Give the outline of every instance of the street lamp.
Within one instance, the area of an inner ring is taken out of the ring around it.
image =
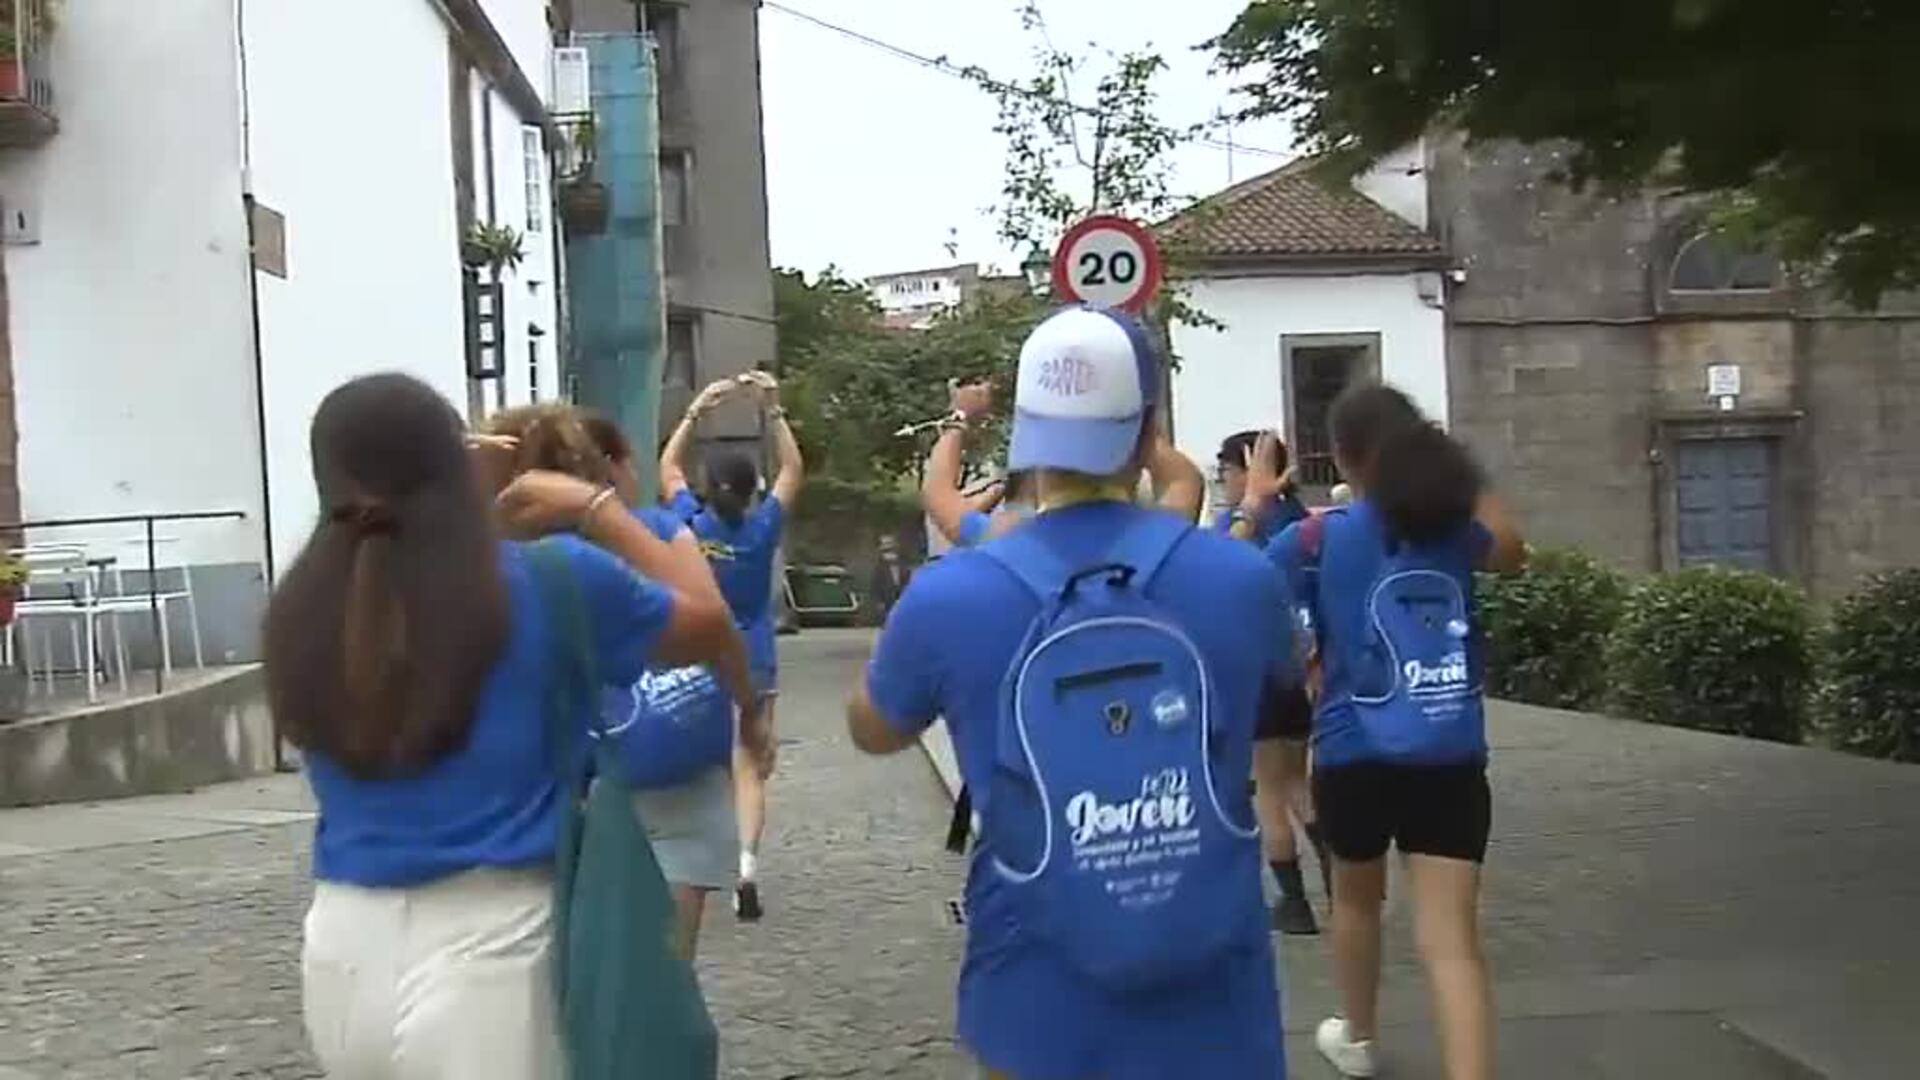
[[[1037,297],[1045,297],[1051,291],[1052,259],[1046,250],[1036,244],[1031,250],[1021,267],[1031,293]]]

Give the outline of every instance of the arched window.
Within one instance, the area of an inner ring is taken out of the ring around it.
[[[1769,291],[1779,287],[1781,272],[1779,261],[1765,249],[1740,246],[1724,233],[1710,231],[1698,234],[1681,247],[1670,271],[1669,290],[1675,292],[1736,292]]]

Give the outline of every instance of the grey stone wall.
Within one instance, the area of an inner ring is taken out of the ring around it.
[[[198,686],[125,704],[0,725],[0,807],[102,799],[187,790],[207,784],[266,773],[274,768],[273,732],[259,667],[240,668]]]
[[[1655,536],[1651,514],[1656,491],[1648,449],[1653,410],[1647,388],[1652,369],[1649,326],[1455,326],[1449,333],[1453,426],[1476,450],[1537,544],[1578,547],[1625,569],[1642,570],[1654,564]]]
[[[1448,360],[1453,426],[1478,452],[1538,543],[1579,547],[1627,569],[1648,569],[1655,558],[1650,434],[1654,420],[1655,351],[1647,266],[1657,238],[1657,208],[1653,199],[1614,200],[1574,193],[1546,178],[1561,159],[1550,151],[1506,144],[1466,147],[1458,139],[1438,141],[1428,172],[1433,226],[1466,278],[1449,291]]]
[[[1761,294],[1669,294],[1664,282],[1671,259],[1700,216],[1698,201],[1645,194],[1616,198],[1572,191],[1550,177],[1564,159],[1552,149],[1500,143],[1474,147],[1437,139],[1429,170],[1432,224],[1466,278],[1449,290],[1448,358],[1454,427],[1480,453],[1541,544],[1577,546],[1628,570],[1655,570],[1674,564],[1671,480],[1661,459],[1677,438],[1709,434],[1772,437],[1779,448],[1775,541],[1778,570],[1827,598],[1844,592],[1865,572],[1920,562],[1920,296],[1890,296],[1876,313],[1858,313],[1795,283]],[[1734,412],[1718,413],[1705,393],[1706,366],[1730,362],[1741,365],[1743,389]]]
[[[1816,480],[1806,514],[1811,540],[1811,585],[1820,596],[1844,593],[1864,574],[1900,566],[1920,566],[1920,318],[1869,320],[1839,318],[1805,323],[1802,329],[1805,410],[1811,464]]]

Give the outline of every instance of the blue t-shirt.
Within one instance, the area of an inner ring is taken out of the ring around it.
[[[370,887],[402,887],[423,884],[476,867],[526,867],[551,861],[558,835],[560,798],[547,711],[553,696],[553,635],[566,632],[562,614],[546,611],[524,545],[501,544],[500,566],[509,597],[509,639],[484,685],[465,746],[417,775],[398,779],[358,780],[318,752],[305,755],[306,771],[320,809],[313,858],[316,878]],[[577,579],[599,670],[609,683],[637,680],[672,613],[671,594],[581,538],[564,535],[548,542],[562,544]],[[584,748],[592,711],[582,710],[576,744]]]
[[[614,739],[616,758],[626,764],[627,779],[643,782],[659,768],[657,758],[651,765],[642,758],[657,751],[657,747],[645,745],[646,740],[634,737],[641,722],[665,714],[684,726],[713,725],[725,730],[730,744],[733,719],[732,701],[709,667],[694,665],[676,668],[650,666],[636,682],[609,684],[602,695],[603,722],[607,737]],[[633,512],[661,541],[672,543],[685,527],[676,514],[662,507],[644,507]]]
[[[1271,499],[1253,521],[1253,535],[1247,540],[1256,545],[1264,547],[1285,528],[1307,517],[1309,512],[1297,496],[1290,492]],[[1222,533],[1228,532],[1232,524],[1233,508],[1229,507],[1216,514],[1213,528]]]
[[[1246,897],[1245,947],[1222,966],[1211,986],[1152,996],[1118,996],[1087,982],[1050,950],[1036,947],[1020,925],[1007,887],[987,859],[975,856],[967,884],[968,940],[958,993],[961,1039],[992,1068],[1038,1079],[1094,1077],[1110,1080],[1160,1080],[1175,1075],[1216,1080],[1272,1080],[1285,1075],[1276,982],[1262,897],[1252,890]],[[958,550],[917,573],[887,620],[868,673],[868,691],[879,713],[904,734],[915,734],[939,714],[951,728],[962,773],[983,815],[993,812],[988,802],[1002,681],[1039,606],[1035,597],[1003,567],[978,550]],[[1149,589],[1180,622],[1208,661],[1218,695],[1212,713],[1224,736],[1222,775],[1249,775],[1256,712],[1265,686],[1291,686],[1297,680],[1282,580],[1251,546],[1198,530],[1181,542]],[[1039,515],[1026,524],[1070,561],[1097,561],[1132,516],[1160,511],[1109,502],[1074,506]],[[1232,784],[1225,793],[1228,813],[1238,820],[1253,820],[1246,785]]]
[[[1366,736],[1351,701],[1354,666],[1365,638],[1368,596],[1389,553],[1384,522],[1377,508],[1363,498],[1327,518],[1320,546],[1317,584],[1307,589],[1308,570],[1297,523],[1283,531],[1267,545],[1266,554],[1287,581],[1292,595],[1314,598],[1309,616],[1322,664],[1322,683],[1314,721],[1313,748],[1316,765],[1330,766],[1377,759],[1379,755]],[[1442,562],[1462,568],[1458,578],[1471,612],[1474,599],[1472,570],[1484,562],[1493,541],[1485,527],[1475,520],[1448,543],[1458,548]],[[1485,758],[1484,740],[1477,755]]]
[[[991,529],[992,518],[990,514],[975,510],[971,510],[964,513],[953,540],[954,546],[960,548],[976,547],[986,539]]]
[[[773,565],[784,527],[784,509],[778,499],[769,495],[747,510],[739,526],[730,525],[689,491],[682,489],[672,498],[671,509],[692,528],[712,566],[719,585],[739,627],[746,629],[760,620],[770,620],[772,609]]]

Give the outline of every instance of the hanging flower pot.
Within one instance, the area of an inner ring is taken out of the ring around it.
[[[560,213],[570,235],[580,236],[599,235],[606,231],[610,215],[610,193],[606,185],[592,180],[575,180],[562,186],[559,191]]]

